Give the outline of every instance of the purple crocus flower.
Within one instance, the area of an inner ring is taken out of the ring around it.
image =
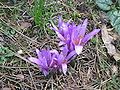
[[[62,70],[65,75],[67,71],[67,65],[71,60],[72,57],[76,54],[75,51],[73,51],[69,53],[68,50],[69,52],[67,45],[64,47],[63,46],[63,50],[59,53],[57,50],[41,50],[41,51],[37,49],[36,48],[37,58],[33,57],[29,57],[28,59],[32,62],[38,65],[40,69],[41,69],[45,76],[48,75],[50,70],[57,70],[61,71]]]
[[[77,27],[74,23],[70,23],[70,19],[68,22],[64,22],[62,21],[62,17],[59,17],[58,27],[56,27],[53,23],[53,28],[52,28],[56,33],[60,40],[59,44],[60,48],[60,53],[56,50],[48,50],[50,49],[44,50],[40,50],[36,49],[37,57],[38,58],[32,57],[27,58],[32,62],[37,64],[40,68],[44,74],[45,76],[49,74],[49,71],[54,70],[64,71],[63,72],[65,75],[67,71],[67,64],[71,62],[72,58],[71,60],[72,57],[77,55],[77,54],[79,55],[82,51],[84,45],[95,35],[101,30],[99,29],[95,29],[91,32],[85,35],[85,34],[87,27],[88,21],[86,18],[81,25],[80,23]]]
[[[95,35],[101,30],[99,29],[95,29],[91,32],[90,33],[85,35],[86,29],[87,29],[88,19],[85,19],[81,25],[80,23],[77,27],[73,22],[71,25],[70,20],[68,22],[64,22],[63,23],[62,18],[60,15],[58,22],[58,27],[56,27],[53,23],[53,28],[52,28],[56,33],[58,37],[59,37],[61,41],[59,42],[59,46],[67,45],[69,49],[69,53],[70,52],[75,50],[78,55],[82,52],[83,46]]]
[[[71,58],[76,55],[75,51],[71,51],[70,54],[67,46],[68,45],[65,45],[62,50],[58,56],[56,60],[59,71],[63,71],[63,72],[66,76],[67,68],[67,64],[71,62],[72,59]]]
[[[52,66],[51,66],[53,62],[53,58],[56,56],[49,51],[51,50],[41,50],[41,51],[37,49],[36,48],[37,58],[33,57],[29,57],[28,59],[32,62],[38,65],[41,69],[45,76],[49,74],[49,71]]]

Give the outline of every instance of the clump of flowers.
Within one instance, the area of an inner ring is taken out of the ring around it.
[[[38,58],[32,57],[27,58],[32,62],[37,64],[40,68],[44,74],[45,76],[49,74],[49,71],[54,70],[64,71],[63,72],[65,75],[67,71],[67,65],[70,61],[70,60],[75,54],[75,52],[73,51],[69,53],[67,52],[69,51],[67,45],[66,45],[60,53],[56,50],[49,50],[43,49],[45,50],[40,50],[36,49],[37,57]]]
[[[67,68],[67,64],[71,62],[73,56],[74,57],[78,55],[82,52],[83,46],[95,35],[101,30],[99,29],[95,29],[91,32],[87,34],[85,34],[87,28],[88,20],[89,19],[85,19],[82,23],[77,26],[73,23],[70,23],[70,21],[66,22],[62,21],[62,17],[60,15],[58,22],[58,26],[55,26],[53,23],[53,28],[52,28],[55,32],[60,40],[59,42],[60,50],[62,51],[58,52],[57,50],[51,50],[47,49],[41,50],[36,49],[37,57],[38,58],[32,57],[27,58],[32,62],[37,64],[40,68],[46,77],[46,75],[48,75],[51,70],[56,70],[63,71],[63,72],[66,76]]]
[[[86,19],[82,22],[84,23],[82,23],[77,26],[73,23],[71,25],[70,21],[66,22],[64,22],[62,21],[62,17],[59,17],[58,26],[57,28],[54,24],[52,29],[56,32],[56,33],[60,40],[59,45],[60,46],[62,46],[67,45],[69,49],[70,52],[75,50],[75,52],[79,55],[82,51],[84,45],[95,35],[101,30],[99,29],[95,29],[91,32],[85,35],[86,29],[87,29],[88,19]]]

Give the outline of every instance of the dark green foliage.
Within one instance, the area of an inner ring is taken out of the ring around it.
[[[109,80],[106,84],[106,90],[119,90],[120,88],[120,77],[118,76],[113,75],[111,79],[112,80]]]
[[[45,12],[44,11],[45,7],[44,9],[45,0],[35,0],[34,10],[33,14],[34,12],[34,18],[36,25],[38,25],[42,26],[43,24],[43,20]]]
[[[4,22],[0,20],[0,28],[1,26],[0,31],[6,35],[7,36],[11,36],[11,37],[15,35],[16,31],[6,25],[5,22]]]
[[[120,7],[120,0],[118,0],[118,3]]]
[[[111,9],[112,1],[113,0],[96,0],[96,3],[101,9],[106,10],[110,10]]]
[[[9,2],[14,4],[18,1],[16,0],[0,0],[0,2]]]
[[[7,0],[15,4],[17,1],[18,0]]]
[[[116,2],[112,2],[112,0],[96,0],[96,4],[103,10],[108,11],[107,14],[107,15],[109,19],[111,24],[120,35],[120,0],[116,0]]]
[[[107,13],[108,15],[109,20],[110,19],[111,24],[120,35],[120,10],[112,10]]]
[[[6,61],[13,56],[14,56],[14,53],[6,47],[5,47],[1,45],[0,46],[0,64],[1,64]]]

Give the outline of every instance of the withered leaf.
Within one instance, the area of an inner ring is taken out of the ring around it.
[[[120,60],[120,53],[118,53],[115,47],[111,42],[112,42],[114,38],[113,37],[109,35],[107,27],[104,25],[103,26],[101,31],[102,33],[102,39],[104,43],[106,48],[107,48],[107,51],[111,57],[112,55],[116,61]]]
[[[26,29],[32,26],[32,24],[28,22],[21,22],[20,25],[21,30],[22,29]]]

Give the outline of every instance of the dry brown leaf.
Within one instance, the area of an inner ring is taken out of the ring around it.
[[[115,46],[111,43],[114,39],[114,37],[110,36],[108,32],[109,28],[108,30],[107,28],[104,24],[102,28],[102,29],[101,33],[102,31],[102,39],[105,45],[105,47],[106,47],[108,52],[110,56],[113,56],[116,61],[120,60],[120,55],[116,50]]]
[[[31,5],[33,5],[31,4],[35,1],[33,0],[28,0],[28,4]]]
[[[3,45],[4,40],[3,39],[1,35],[0,37],[0,45]]]
[[[112,74],[118,74],[118,67],[114,65],[112,67]]]
[[[120,54],[116,53],[117,54],[113,54],[115,55],[113,56],[115,60],[118,60],[116,61],[120,60]]]
[[[87,73],[87,77],[90,78],[91,74],[91,69],[89,68]]]
[[[19,79],[24,80],[24,75],[20,74],[16,75],[15,76]]]
[[[11,90],[11,88],[4,88],[1,90]]]
[[[26,29],[32,26],[32,24],[28,22],[21,22],[20,25],[21,30],[22,29]]]

